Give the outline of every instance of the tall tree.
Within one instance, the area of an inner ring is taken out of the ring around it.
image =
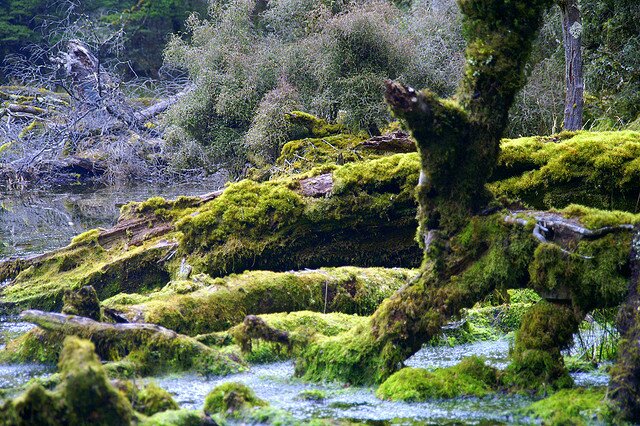
[[[563,40],[565,53],[565,80],[566,88],[563,129],[568,130],[578,130],[582,128],[582,121],[584,105],[584,87],[583,64],[581,45],[582,26],[581,15],[577,0],[560,0],[559,3],[562,15]]]
[[[368,324],[331,339],[315,342],[307,347],[296,363],[297,373],[309,379],[337,379],[354,383],[380,382],[402,366],[403,361],[418,350],[422,344],[438,333],[449,318],[501,285],[518,286],[528,278],[527,267],[518,260],[534,248],[530,237],[518,232],[508,232],[503,219],[488,215],[492,204],[485,184],[497,162],[500,141],[514,97],[524,84],[524,71],[536,33],[552,0],[458,0],[463,16],[463,31],[468,42],[465,71],[456,100],[442,99],[428,90],[418,91],[394,82],[387,83],[386,98],[396,116],[410,129],[416,141],[421,160],[421,175],[417,189],[419,227],[418,237],[423,245],[425,253],[420,277],[397,292],[379,307]]]

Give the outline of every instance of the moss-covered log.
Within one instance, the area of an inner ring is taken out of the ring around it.
[[[1,356],[4,360],[23,361],[50,361],[56,360],[64,337],[72,335],[90,340],[95,346],[97,354],[105,361],[119,361],[128,369],[128,373],[136,373],[144,375],[165,371],[175,371],[194,370],[206,374],[226,374],[240,371],[245,368],[233,354],[224,354],[199,342],[194,339],[153,324],[114,324],[99,322],[86,318],[69,315],[31,310],[21,313],[21,319],[36,324],[40,329],[33,330],[8,344]],[[34,356],[46,354],[45,359]]]
[[[370,315],[384,299],[405,284],[417,273],[413,270],[403,269],[341,267],[278,273],[267,271],[256,271],[214,279],[204,274],[197,275],[188,280],[173,281],[161,290],[144,295],[136,294],[121,294],[105,301],[104,306],[120,313],[130,321],[158,324],[187,335],[194,335],[222,331],[243,321],[245,315],[310,310],[320,312],[339,312],[353,314]]]
[[[5,309],[38,308],[57,311],[61,308],[63,291],[92,284],[101,300],[122,292],[144,292],[164,285],[178,275],[182,259],[193,267],[193,273],[205,272],[215,277],[251,269],[285,270],[344,265],[375,266],[417,266],[421,253],[414,239],[416,224],[414,190],[419,168],[416,156],[396,155],[364,163],[356,163],[309,173],[296,177],[261,183],[246,180],[229,186],[223,192],[207,198],[183,197],[171,202],[156,198],[126,207],[119,224],[113,230],[94,230],[77,237],[69,247],[36,258],[11,260],[0,263],[0,280],[11,280],[10,284],[0,289],[0,301]],[[301,182],[328,172],[329,183],[324,194],[303,195]]]

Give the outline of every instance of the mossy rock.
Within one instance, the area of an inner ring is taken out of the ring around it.
[[[154,383],[151,382],[138,391],[133,405],[135,410],[148,416],[151,416],[157,413],[170,410],[177,410],[180,408],[169,392],[168,392]]]
[[[268,405],[268,403],[258,398],[252,390],[244,384],[236,382],[228,382],[218,386],[209,393],[205,399],[204,411],[208,414],[222,414],[228,416],[237,416],[244,411],[248,410],[255,407],[263,407]]]
[[[212,425],[211,418],[210,418],[200,411],[184,409],[180,410],[170,410],[158,413],[150,417],[144,418],[139,422],[140,426],[203,426]]]
[[[409,401],[414,402],[435,399],[454,398],[460,396],[483,396],[495,391],[500,386],[496,369],[486,365],[484,360],[476,356],[463,359],[457,366],[429,371],[418,368],[403,368],[389,377],[386,381],[381,384],[376,393],[379,398],[397,401]]]

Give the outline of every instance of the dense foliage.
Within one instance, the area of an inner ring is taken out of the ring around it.
[[[420,87],[428,86],[440,94],[449,95],[454,91],[462,65],[463,42],[460,34],[459,13],[453,1],[416,1],[412,6],[400,8],[388,1],[317,2],[305,0],[277,0],[265,4],[240,1],[213,2],[208,20],[192,19],[188,22],[191,43],[174,36],[165,53],[170,63],[187,68],[196,85],[195,91],[169,113],[169,141],[181,155],[175,157],[192,159],[196,150],[204,149],[204,154],[217,163],[226,163],[238,171],[242,168],[245,151],[249,147],[255,163],[274,161],[291,128],[281,117],[293,108],[308,111],[329,120],[341,122],[351,129],[377,134],[390,118],[382,96],[384,79],[397,79]]]
[[[183,31],[185,19],[193,12],[206,13],[207,0],[90,0],[86,1],[64,0],[8,0],[0,3],[0,59],[10,54],[25,54],[31,44],[47,45],[55,41],[68,25],[74,21],[85,17],[96,23],[110,24],[123,29],[126,35],[125,47],[127,59],[131,64],[131,69],[139,75],[154,76],[162,64],[162,51],[170,33]]]

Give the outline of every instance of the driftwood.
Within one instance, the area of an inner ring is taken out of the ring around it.
[[[414,141],[407,132],[400,130],[387,134],[373,137],[363,142],[359,147],[365,149],[377,151],[402,153],[415,152],[417,149]]]
[[[88,334],[93,334],[108,333],[110,336],[125,340],[139,338],[140,334],[168,339],[173,339],[180,335],[173,331],[154,324],[134,323],[124,323],[114,324],[99,322],[89,318],[59,313],[45,312],[37,310],[28,310],[23,312],[19,315],[21,320],[34,324],[47,331],[60,331],[67,335],[74,335],[85,336]]]

